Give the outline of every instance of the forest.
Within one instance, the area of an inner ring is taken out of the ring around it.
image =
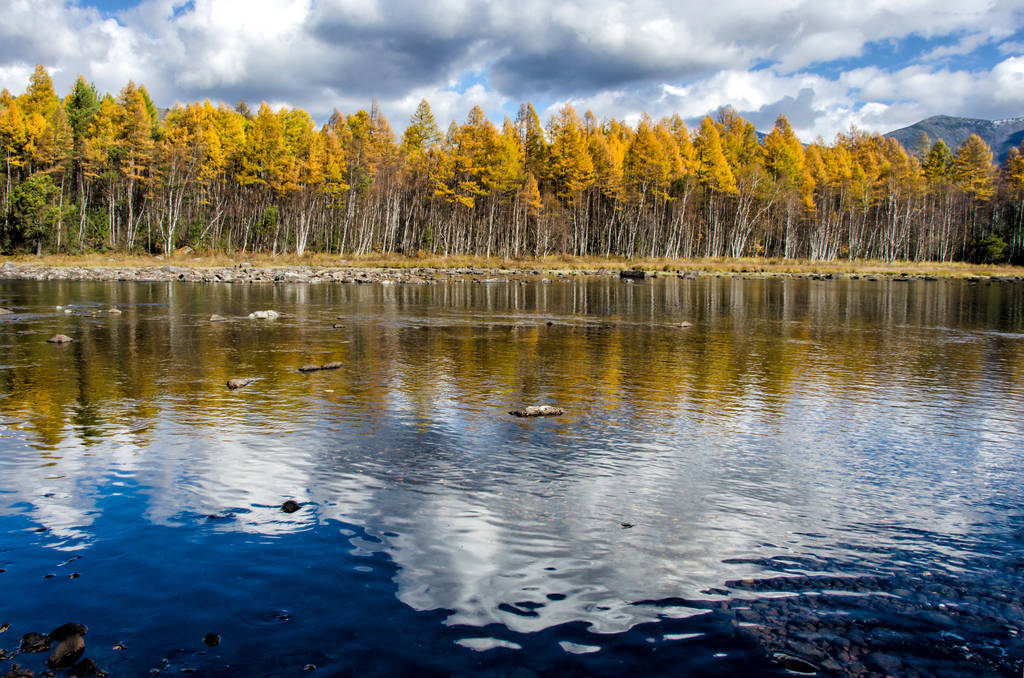
[[[223,252],[470,255],[511,259],[552,255],[683,258],[756,256],[824,261],[836,260],[1024,262],[1024,142],[997,166],[986,143],[973,134],[957,149],[923,136],[911,150],[882,135],[852,129],[831,142],[801,143],[783,115],[766,136],[728,107],[706,117],[692,131],[678,115],[656,120],[645,114],[633,125],[563,106],[544,124],[531,104],[523,102],[516,117],[496,125],[477,107],[442,131],[424,99],[399,137],[377,105],[348,114],[337,111],[322,125],[301,109],[198,102],[159,110],[144,87],[129,83],[116,95],[101,94],[81,76],[62,99],[44,67],[37,66],[22,95],[0,92],[0,138],[4,167],[0,253],[108,252],[169,254],[182,247]]]

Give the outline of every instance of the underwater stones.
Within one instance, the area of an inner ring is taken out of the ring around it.
[[[81,635],[73,634],[58,643],[45,664],[52,669],[59,670],[67,668],[76,663],[83,656],[85,649],[85,645],[84,640]]]
[[[52,642],[51,637],[34,632],[30,632],[23,635],[20,641],[19,647],[19,651],[25,653],[36,653],[43,652],[51,648]]]
[[[85,678],[89,676],[95,676],[106,675],[104,672],[100,671],[93,659],[86,657],[66,671],[68,675],[78,678]]]
[[[299,504],[293,500],[286,500],[282,505],[280,510],[285,513],[292,513],[297,512],[301,508]]]
[[[565,413],[562,408],[546,405],[541,405],[539,406],[527,406],[522,408],[509,411],[509,414],[518,417],[530,417],[559,416]]]
[[[772,655],[772,660],[782,668],[793,673],[807,675],[819,673],[820,669],[814,665],[800,658],[780,652],[777,652]]]
[[[248,317],[251,319],[275,319],[280,317],[280,313],[274,310],[261,310],[250,313]]]
[[[64,344],[69,343],[74,340],[66,335],[58,334],[46,340],[47,343],[56,344]]]

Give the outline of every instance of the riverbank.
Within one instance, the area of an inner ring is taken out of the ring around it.
[[[643,270],[648,276],[832,277],[962,278],[1024,281],[1024,267],[1001,265],[977,265],[964,263],[853,261],[819,262],[754,258],[734,259],[658,259],[632,260],[559,256],[520,260],[461,256],[443,257],[362,256],[341,258],[335,255],[280,256],[260,255],[245,256],[203,255],[183,251],[169,257],[153,256],[100,255],[27,257],[0,257],[0,279],[126,281],[173,281],[243,283],[276,282],[385,282],[422,284],[455,278],[467,278],[481,281],[505,278],[591,276],[619,277],[623,271]]]

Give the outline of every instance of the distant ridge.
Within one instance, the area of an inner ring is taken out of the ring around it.
[[[973,133],[982,138],[993,150],[995,163],[1003,164],[1011,147],[1019,146],[1024,138],[1024,117],[1012,118],[993,121],[989,120],[937,115],[925,119],[907,127],[890,132],[885,135],[898,141],[909,151],[914,151],[921,133],[926,133],[933,143],[941,138],[954,153],[958,146]]]

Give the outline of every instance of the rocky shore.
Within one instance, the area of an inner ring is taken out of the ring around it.
[[[0,265],[0,279],[15,280],[117,281],[136,282],[178,282],[248,284],[269,283],[330,283],[430,284],[443,281],[464,280],[479,283],[493,283],[511,280],[548,280],[581,276],[592,277],[617,278],[630,282],[660,277],[675,277],[687,279],[702,277],[736,277],[748,279],[775,278],[806,278],[815,280],[850,279],[909,281],[917,280],[936,281],[939,277],[924,274],[850,273],[796,273],[742,269],[735,271],[614,269],[610,268],[557,270],[549,269],[459,267],[447,268],[416,267],[408,268],[392,268],[297,266],[267,267],[244,262],[233,266],[208,268],[177,265],[147,266],[56,266],[20,264],[9,261]],[[1024,276],[973,276],[964,278],[970,282],[1024,282]]]

